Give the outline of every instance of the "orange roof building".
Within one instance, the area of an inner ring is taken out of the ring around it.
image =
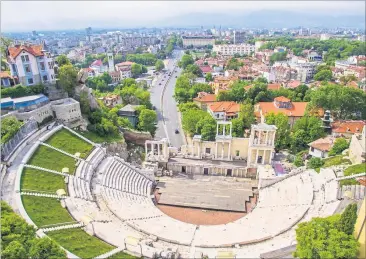
[[[308,102],[291,102],[291,100],[283,96],[275,98],[273,102],[260,102],[255,105],[255,113],[258,122],[264,121],[266,115],[270,113],[279,114],[277,113],[282,113],[289,117],[289,122],[293,127],[294,122],[304,116]]]
[[[334,145],[335,139],[334,137],[329,136],[327,137],[318,139],[310,143],[309,144],[310,148],[309,153],[311,156],[320,158],[324,158],[328,157],[328,153]]]
[[[43,47],[42,45],[34,45],[27,44],[23,45],[16,45],[8,48],[8,53],[11,58],[15,59],[18,55],[24,51],[37,57],[38,56],[44,56]]]
[[[240,104],[239,104],[235,102],[228,101],[224,101],[222,102],[215,102],[208,105],[208,111],[212,116],[214,118],[217,120],[230,120],[234,118],[237,118],[240,111]]]
[[[345,120],[341,121],[334,121],[332,124],[332,134],[335,136],[341,136],[350,137],[354,134],[359,133],[361,133],[363,128],[366,124],[366,121],[362,120],[354,121],[356,120]]]
[[[206,92],[199,92],[196,98],[193,98],[193,102],[202,109],[205,110],[207,110],[207,105],[208,105],[216,101],[216,95],[214,94],[210,94]]]

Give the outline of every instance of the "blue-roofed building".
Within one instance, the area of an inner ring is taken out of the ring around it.
[[[45,104],[49,103],[49,98],[42,94],[37,94],[39,95],[35,95],[17,98],[2,98],[1,101],[1,109],[13,110],[26,111],[34,110],[35,109],[45,105]]]

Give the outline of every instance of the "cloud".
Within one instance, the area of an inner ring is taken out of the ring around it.
[[[267,10],[283,10],[302,12],[332,14],[363,15],[365,8],[365,1],[311,1],[307,2],[303,1],[298,2],[294,1],[245,1],[241,2],[237,1],[146,1],[120,1],[48,1],[7,1],[1,3],[1,27],[2,31],[21,31],[42,30],[65,29],[81,29],[89,26],[96,27],[120,27],[122,28],[161,25],[159,21],[165,21],[180,15],[192,13],[231,13],[246,13],[254,11]]]

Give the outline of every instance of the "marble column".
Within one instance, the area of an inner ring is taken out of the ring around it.
[[[255,163],[253,164],[257,165],[259,153],[259,151],[257,148],[256,152],[256,156]]]
[[[262,164],[265,164],[266,152],[268,151],[266,150],[263,151]]]

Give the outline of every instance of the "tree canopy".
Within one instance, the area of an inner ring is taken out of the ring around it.
[[[158,59],[155,64],[155,68],[158,72],[159,71],[163,70],[165,66],[163,61],[159,59],[159,61]]]
[[[141,131],[145,131],[150,132],[153,137],[155,134],[156,128],[155,124],[157,120],[157,115],[155,111],[147,109],[143,109],[140,111],[139,118],[138,127]]]
[[[179,67],[183,68],[184,70],[188,65],[193,64],[194,64],[194,61],[191,55],[187,54],[186,54],[184,55],[183,55],[181,59],[178,63]]]
[[[58,71],[58,79],[57,83],[70,95],[68,96],[72,96],[75,88],[77,84],[77,73],[78,73],[75,67],[74,68],[71,64],[67,64],[62,66],[61,66]]]

